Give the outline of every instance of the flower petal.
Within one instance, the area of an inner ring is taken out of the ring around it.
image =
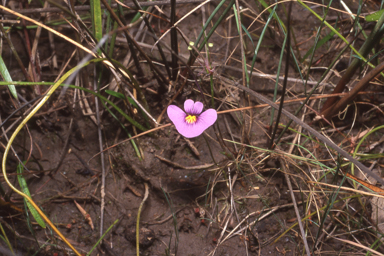
[[[196,123],[194,124],[189,124],[186,122],[181,122],[177,124],[175,123],[175,127],[180,134],[187,138],[191,138],[199,136],[202,133],[197,133],[195,127],[196,127]]]
[[[175,126],[176,130],[182,135],[185,137],[190,138],[195,137],[201,134],[202,133],[195,135],[194,129],[195,125],[196,124],[188,124],[185,119],[187,115],[187,114],[178,107],[174,105],[170,105],[167,109],[167,113],[169,117]],[[193,106],[193,102],[191,99],[192,103],[192,107]]]
[[[193,102],[193,100],[189,99],[187,100],[186,100],[184,104],[184,108],[185,112],[189,114],[198,115],[202,112],[203,108],[203,103],[196,101],[198,102]]]
[[[213,109],[209,109],[198,116],[196,123],[192,124],[187,123],[185,119],[188,114],[197,115],[202,112],[203,107],[203,103],[199,102],[194,103],[193,100],[185,100],[184,106],[186,113],[178,107],[174,105],[168,106],[167,111],[168,116],[175,126],[175,127],[180,134],[187,138],[191,138],[196,137],[200,135],[209,127],[214,124],[217,119],[217,112]]]
[[[185,112],[178,107],[174,105],[170,105],[169,107],[168,105],[167,112],[168,116],[170,119],[175,125],[177,128],[180,124],[184,124],[185,123],[185,119],[186,115]]]
[[[182,135],[187,138],[191,138],[196,137],[200,135],[209,127],[214,124],[217,119],[217,112],[213,109],[208,109],[208,110],[204,112],[199,116],[197,118],[197,122],[193,124],[189,124],[186,122],[181,123],[177,124],[175,122],[175,126],[178,132]]]
[[[217,118],[217,114],[216,110],[213,109],[209,109],[205,111],[199,116],[198,115],[197,121],[194,128],[199,135],[208,128],[216,122]]]
[[[194,105],[193,112],[191,114],[199,115],[202,111],[203,109],[203,103],[197,101],[197,102],[194,103]]]
[[[188,113],[192,114],[192,112],[194,108],[194,101],[190,99],[189,99],[185,101],[184,104],[184,109],[186,113]]]

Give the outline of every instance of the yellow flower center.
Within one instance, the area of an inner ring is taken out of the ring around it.
[[[195,115],[188,115],[185,119],[185,120],[188,124],[192,124],[196,122],[197,119]]]

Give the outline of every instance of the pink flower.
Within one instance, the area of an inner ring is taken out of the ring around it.
[[[203,109],[203,104],[200,102],[195,102],[189,99],[184,102],[184,108],[185,112],[177,106],[173,105],[168,106],[167,113],[170,119],[174,124],[178,132],[182,135],[187,138],[191,138],[196,137],[200,135],[209,127],[214,124],[217,119],[217,112],[213,109],[209,109],[201,113]]]

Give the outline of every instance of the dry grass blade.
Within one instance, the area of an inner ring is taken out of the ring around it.
[[[94,227],[93,222],[89,214],[74,200],[74,202],[76,206],[83,216],[84,218],[90,226],[93,231],[94,229]]]
[[[330,107],[324,110],[321,114],[325,119],[329,119],[333,116],[337,114],[342,110],[355,99],[358,93],[364,90],[375,77],[381,73],[384,69],[384,63],[381,63],[376,67],[365,75],[364,78],[359,81],[347,95],[340,99]]]
[[[286,162],[280,159],[280,163],[283,169],[286,179],[293,203],[300,230],[303,242],[305,246],[307,256],[311,255],[311,251],[310,251],[306,237],[306,232],[305,232],[303,227],[302,222],[299,211],[297,205],[295,197],[293,193],[292,185],[290,180],[287,166]]]
[[[144,197],[139,207],[137,216],[136,227],[136,250],[137,256],[140,256],[140,233],[139,235],[140,229],[140,218],[142,209],[149,195],[149,188],[147,183],[144,183],[145,189]]]
[[[377,252],[377,251],[365,246],[355,242],[343,239],[338,239],[340,238],[332,237],[335,239],[345,243],[350,244],[354,246],[370,252],[374,254],[375,255],[384,256],[384,254]]]

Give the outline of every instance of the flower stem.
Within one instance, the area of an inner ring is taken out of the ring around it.
[[[216,108],[214,106],[214,90],[213,85],[214,87],[213,80],[213,75],[211,72],[210,77],[211,92],[211,96],[212,108]]]

